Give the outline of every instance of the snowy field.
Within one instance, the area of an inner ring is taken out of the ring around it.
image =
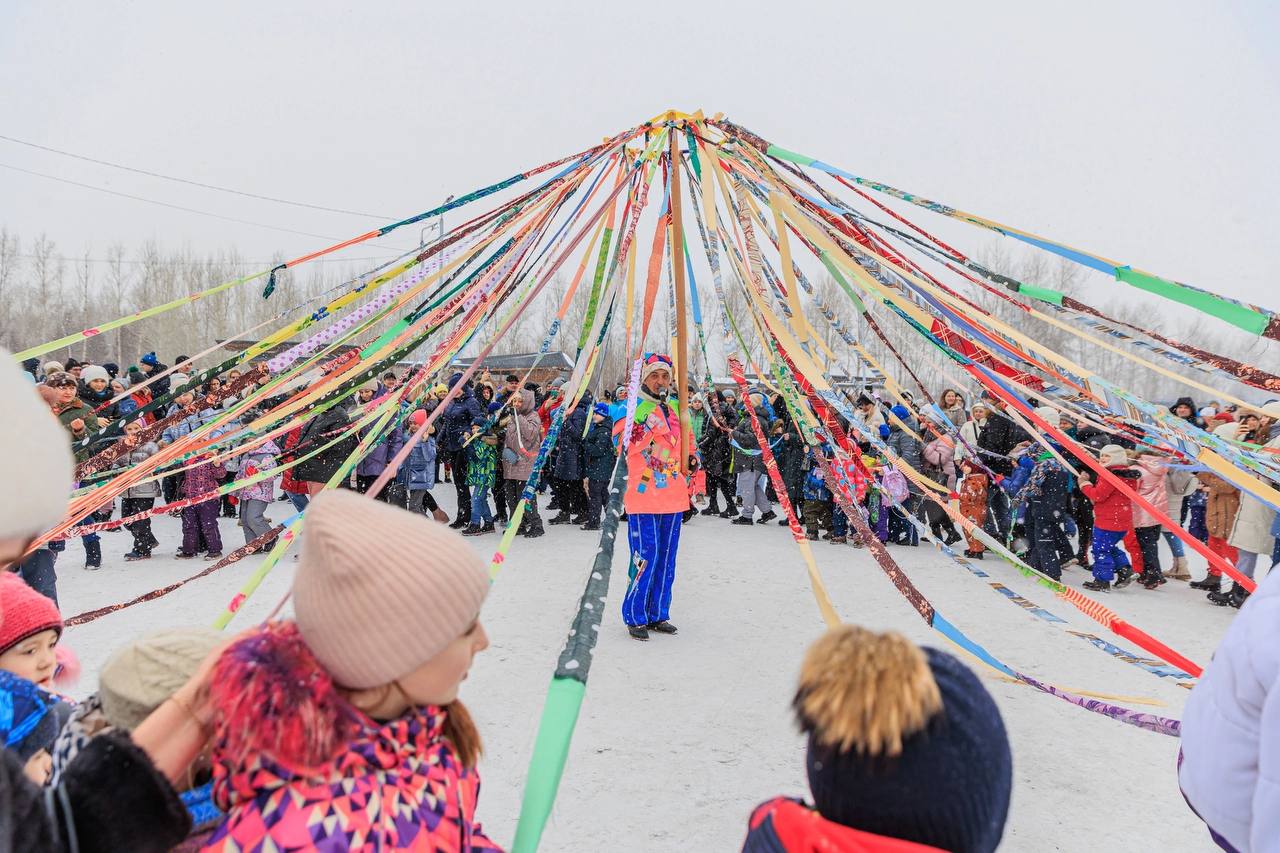
[[[776,794],[805,795],[804,746],[788,710],[803,649],[824,629],[796,546],[785,529],[772,525],[747,530],[715,517],[699,517],[683,530],[672,616],[680,634],[639,643],[626,636],[616,609],[626,584],[625,549],[615,554],[610,602],[562,787],[541,849],[637,851],[738,850],[752,806]],[[1175,779],[1176,740],[1136,729],[987,672],[980,673],[999,704],[1012,741],[1015,779],[1011,811],[1002,849],[1024,851],[1213,850],[1205,830],[1182,801]],[[546,688],[588,572],[598,535],[562,526],[535,540],[517,540],[482,613],[493,645],[477,660],[462,694],[477,719],[486,744],[478,816],[493,839],[507,846],[513,837],[524,779]],[[1101,652],[1058,626],[1035,618],[932,549],[890,549],[938,611],[1013,667],[1068,689],[1131,697],[1128,706],[1178,718],[1188,691]],[[98,669],[113,650],[133,636],[161,627],[210,623],[259,563],[256,556],[165,596],[69,630],[64,640],[80,655],[84,671],[78,694],[92,691]],[[155,524],[162,546],[147,563],[124,563],[128,533],[103,533],[104,568],[85,573],[80,543],[72,541],[58,564],[63,615],[125,600],[195,573],[209,564],[171,559],[179,543],[178,521],[165,517]],[[948,647],[904,601],[864,551],[818,542],[814,550],[836,608],[844,620],[902,632],[918,642]],[[1236,611],[1211,606],[1184,584],[1172,582],[1154,593],[1136,586],[1102,597],[1107,606],[1203,665]],[[996,560],[980,565],[1008,587],[1084,630],[1137,651]],[[296,563],[287,555],[230,626],[241,629],[266,616],[286,591]],[[221,520],[227,549],[244,542],[234,520]],[[472,541],[488,557],[499,540],[491,535]],[[436,498],[452,503],[451,486],[441,485]],[[277,503],[268,514],[283,519],[289,504]],[[1065,574],[1077,586],[1087,575],[1077,568]],[[1193,574],[1203,574],[1203,561],[1192,556]]]

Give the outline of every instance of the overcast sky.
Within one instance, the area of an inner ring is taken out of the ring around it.
[[[669,108],[722,112],[781,145],[929,197],[1225,294],[1278,306],[1280,171],[1272,162],[1280,134],[1280,15],[1274,2],[874,3],[432,3],[390,0],[369,5],[310,2],[105,3],[0,0],[0,134],[150,170],[300,201],[397,218],[579,148]],[[101,253],[114,241],[133,248],[147,239],[203,252],[232,247],[249,259],[301,253],[325,241],[153,206],[0,168],[0,223],[27,238],[46,231],[65,253]],[[381,220],[286,207],[120,172],[0,140],[0,163],[247,220],[338,238],[360,233]],[[390,243],[413,246],[417,233]]]

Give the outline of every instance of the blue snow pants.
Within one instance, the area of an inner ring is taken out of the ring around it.
[[[682,519],[682,512],[661,514],[645,513],[629,513],[627,518],[631,561],[630,571],[632,578],[622,605],[622,613],[625,624],[629,626],[646,625],[668,619]]]
[[[1118,546],[1126,534],[1122,531],[1105,530],[1094,526],[1092,545],[1093,564],[1092,569],[1095,580],[1111,582],[1114,578],[1116,569],[1131,566],[1128,554]]]

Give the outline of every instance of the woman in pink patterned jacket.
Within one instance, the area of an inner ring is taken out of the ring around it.
[[[296,622],[273,623],[235,641],[215,667],[211,700],[215,709],[214,800],[228,815],[204,849],[216,851],[277,850],[498,851],[474,820],[480,784],[476,768],[482,742],[457,694],[475,655],[489,644],[478,614],[490,584],[485,564],[458,534],[430,520],[346,490],[326,490],[309,503],[294,588]]]

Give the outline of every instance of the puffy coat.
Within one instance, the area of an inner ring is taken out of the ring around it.
[[[1013,463],[1007,457],[1018,444],[1030,439],[1026,432],[1006,416],[996,412],[991,412],[986,419],[986,424],[977,437],[977,447],[988,452],[984,456],[983,461],[993,472],[1007,477],[1013,473]]]
[[[233,757],[226,743],[235,726],[287,726],[304,728],[327,724],[316,696],[336,691],[326,673],[309,669],[317,665],[302,654],[284,655],[271,646],[256,656],[267,660],[253,667],[238,643],[223,656],[217,671],[235,682],[234,693],[288,690],[291,706],[302,708],[292,720],[239,719],[242,714],[256,712],[255,703],[220,704],[219,737],[213,754],[214,802],[228,814],[207,842],[206,851],[291,850],[364,850],[499,851],[474,820],[480,783],[477,771],[464,767],[455,746],[443,735],[447,710],[433,706],[418,707],[389,722],[377,722],[350,706],[342,706],[343,716],[351,721],[341,728],[340,748],[332,759],[297,765],[244,743],[244,757]],[[255,743],[288,743],[284,733],[257,734]],[[290,683],[284,689],[264,684],[263,680],[283,678]]]
[[[1200,472],[1199,479],[1207,491],[1205,523],[1209,536],[1226,540],[1230,535],[1240,504],[1240,491],[1214,473]]]
[[[797,431],[788,423],[783,437],[774,448],[776,459],[784,484],[789,491],[799,491],[802,487],[810,463],[805,443]]]
[[[225,466],[221,463],[204,462],[187,469],[180,488],[181,495],[185,498],[197,497],[212,492],[219,487],[219,479],[223,477],[226,471]]]
[[[729,440],[733,427],[737,424],[732,408],[726,405],[721,407],[722,422],[729,431],[727,432],[710,419],[706,425],[698,447],[702,455],[703,467],[709,477],[721,479],[731,476],[732,450]]]
[[[613,442],[611,425],[606,420],[599,423],[593,423],[588,432],[585,444],[585,475],[587,479],[610,481],[616,458]]]
[[[957,471],[955,463],[955,454],[956,442],[949,436],[944,435],[934,439],[923,446],[922,453],[924,464],[923,473],[935,482],[945,486],[954,491],[957,477]]]
[[[341,439],[324,450],[300,463],[294,469],[294,476],[298,481],[324,483],[334,476],[345,459],[355,450],[358,443],[358,437],[348,430]],[[336,432],[349,425],[350,419],[345,409],[340,404],[331,407],[315,417],[304,426],[299,442],[302,456],[337,438]]]
[[[494,482],[497,464],[496,437],[488,433],[481,433],[471,440],[466,449],[467,457],[467,467],[465,481],[468,486],[486,488]]]
[[[743,412],[732,434],[733,448],[733,470],[735,474],[750,472],[764,473],[766,469],[763,454],[750,452],[760,450],[749,412]],[[755,409],[761,430],[767,437],[770,433],[770,421],[767,411],[762,406]]]
[[[750,817],[748,832],[742,848],[743,853],[812,853],[817,850],[826,853],[941,853],[938,848],[861,831],[826,819],[803,802],[786,798],[776,798],[757,807]]]
[[[535,396],[532,391],[521,389],[519,398],[513,405],[514,412],[507,420],[504,434],[503,475],[505,479],[525,481],[530,477],[543,436],[541,420],[535,408]],[[514,461],[509,461],[514,454]]]
[[[575,409],[563,421],[557,441],[558,450],[552,474],[557,480],[579,481],[585,477],[585,448],[583,435],[591,407],[590,398],[585,396]]]
[[[920,472],[923,467],[923,458],[921,442],[903,429],[895,422],[889,422],[890,433],[885,442],[897,455],[903,462],[916,472]],[[919,428],[914,417],[909,416],[902,421],[913,431]],[[914,481],[908,478],[909,487],[912,494],[920,494],[920,488]]]
[[[468,383],[456,398],[451,401],[439,420],[439,449],[445,452],[455,452],[462,449],[466,436],[474,419],[486,416],[484,411]]]
[[[1274,851],[1280,848],[1280,572],[1269,573],[1229,626],[1205,671],[1186,701],[1182,716],[1179,780],[1183,795],[1208,827],[1239,851]]]
[[[142,499],[159,497],[161,493],[161,485],[159,479],[148,482],[144,482],[126,489],[122,496],[126,498],[133,498]],[[145,442],[131,450],[124,459],[129,466],[137,465],[159,451],[158,445],[153,442]]]
[[[437,449],[434,436],[426,436],[411,448],[407,457],[399,472],[400,479],[406,488],[413,491],[430,490],[435,484]]]
[[[1100,478],[1095,482],[1081,485],[1081,492],[1093,502],[1094,510],[1095,526],[1100,529],[1115,532],[1127,531],[1133,527],[1133,506],[1131,498],[1111,484],[1108,480]],[[1108,466],[1107,470],[1125,481],[1130,488],[1135,488],[1139,477],[1139,472],[1127,466]]]
[[[109,384],[101,392],[96,392],[81,382],[81,389],[78,396],[94,411],[95,416],[111,420],[119,419],[121,412],[119,403],[110,403],[115,395]]]
[[[272,439],[267,441],[245,454],[230,461],[239,463],[236,479],[246,479],[256,474],[276,467],[281,450]],[[238,489],[235,493],[240,500],[257,500],[269,503],[275,499],[274,486],[277,478],[273,476],[265,479],[253,485]]]
[[[195,413],[186,415],[174,422],[163,430],[161,438],[166,444],[170,444],[196,430],[214,418],[216,414],[216,410],[212,408],[205,408]],[[166,414],[166,418],[182,410],[176,404],[170,406]]]
[[[642,399],[637,402],[626,459],[628,470],[627,490],[624,496],[624,506],[627,513],[656,514],[682,513],[690,508],[687,478],[680,474],[679,455],[680,427],[678,402],[660,403],[642,393]]]
[[[371,448],[358,464],[356,470],[357,476],[376,476],[381,475],[404,444],[404,433],[399,427],[392,427],[375,446]],[[362,439],[373,427],[372,424],[359,431]]]
[[[294,468],[288,468],[281,475],[281,488],[284,492],[294,494],[306,494],[306,488],[301,481],[297,479]],[[302,427],[298,426],[288,431],[285,436],[284,449],[286,453],[296,447],[300,439]]]
[[[1241,550],[1270,556],[1275,546],[1275,538],[1271,531],[1272,526],[1277,515],[1276,510],[1249,494],[1241,494],[1240,505],[1227,543]],[[1265,447],[1271,449],[1280,449],[1280,436],[1267,443]]]
[[[1163,512],[1168,504],[1168,496],[1166,482],[1167,462],[1161,458],[1147,453],[1138,457],[1135,464],[1140,476],[1137,486],[1137,493],[1157,508]],[[1135,527],[1147,527],[1161,524],[1161,522],[1135,502],[1133,509]],[[1179,511],[1173,518],[1181,516]]]
[[[1165,511],[1171,520],[1178,522],[1181,517],[1181,510],[1184,499],[1195,493],[1200,486],[1200,482],[1195,474],[1190,471],[1180,469],[1168,468],[1165,482],[1167,502]]]

